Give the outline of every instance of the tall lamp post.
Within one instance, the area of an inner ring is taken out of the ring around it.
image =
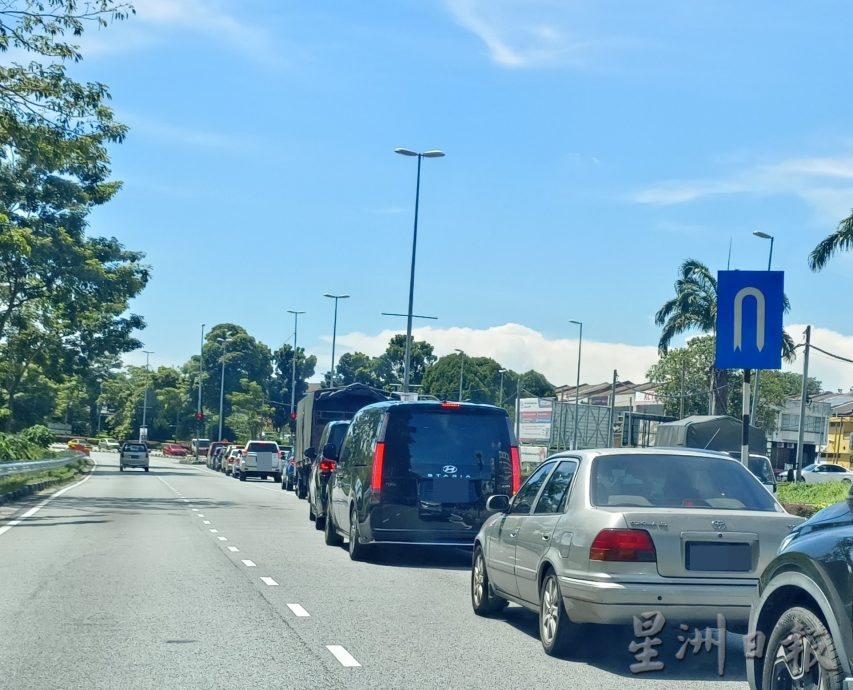
[[[219,407],[219,416],[218,435],[217,440],[222,442],[223,429],[224,397],[224,388],[225,372],[226,356],[225,347],[229,341],[225,340],[223,342],[223,352],[220,358],[221,368],[220,396]]]
[[[336,334],[336,329],[338,305],[338,301],[341,299],[346,299],[350,297],[349,295],[336,295],[325,292],[324,297],[334,299],[335,304],[334,309],[333,331],[331,367],[330,382],[332,388],[335,384],[335,356]]]
[[[202,401],[202,386],[203,364],[203,356],[204,334],[205,326],[204,322],[201,326],[200,357],[198,387],[198,400],[196,418],[196,438],[199,439],[202,435],[203,418]],[[198,461],[198,442],[195,445],[195,457]]]
[[[394,313],[382,312],[381,314],[385,316],[390,316],[403,317],[411,319],[418,318],[423,319],[428,319],[435,320],[439,317],[422,315],[410,314]],[[408,360],[410,363],[411,352],[409,350],[409,356]],[[404,361],[404,374],[407,369]]]
[[[429,150],[421,153],[402,148],[396,148],[394,152],[401,155],[417,157],[416,197],[415,202],[413,237],[407,320],[407,334],[405,350],[403,392],[409,392],[409,380],[411,349],[411,337],[413,313],[413,301],[417,238],[418,217],[421,162],[423,158],[439,158],[446,155],[440,150]]]
[[[498,406],[502,406],[503,402],[504,378],[504,374],[507,373],[507,369],[499,369],[500,379],[499,395],[498,402]]]
[[[753,425],[756,417],[757,408],[759,397],[760,370],[756,370],[755,375],[754,390],[750,415]],[[774,236],[760,231],[754,231],[753,235],[762,239],[770,239],[770,246],[767,270],[771,271],[774,239]]]
[[[462,399],[463,381],[465,354],[461,349],[454,349],[460,356],[460,371],[459,386],[458,401],[461,403]]]
[[[298,326],[298,315],[307,313],[304,311],[287,310],[287,312],[294,315],[294,341],[292,361],[291,397],[290,410],[292,420],[295,411],[295,399],[296,391],[295,387],[296,371],[297,340]]]
[[[578,352],[577,373],[576,383],[574,419],[573,442],[573,450],[578,450],[579,408],[579,389],[581,362],[582,335],[583,333],[583,323],[575,320],[570,320],[571,323],[579,326]]]
[[[150,355],[155,353],[152,351],[143,351],[146,355],[146,364],[145,366],[146,370],[145,381],[144,398],[142,424],[140,430],[140,442],[147,440],[147,403],[149,383],[149,359]],[[145,438],[142,437],[144,428]]]

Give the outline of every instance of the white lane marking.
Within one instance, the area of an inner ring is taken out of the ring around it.
[[[199,513],[198,512],[197,517],[201,518],[204,518],[205,516],[204,514]]]
[[[308,617],[311,615],[299,604],[287,604],[287,607],[298,617]]]
[[[344,667],[360,667],[361,665],[342,645],[327,645],[326,647]]]
[[[278,586],[278,584],[273,578],[269,577],[260,577],[261,581],[270,586]]]
[[[218,530],[216,529],[211,529],[208,531],[214,534],[218,533]]]
[[[93,466],[91,471],[82,480],[56,492],[34,507],[25,512],[21,517],[13,520],[0,528],[0,535],[4,534],[16,526],[20,524],[23,519],[30,517],[40,510],[55,498],[60,496],[86,482],[95,472],[98,465],[97,461],[92,459]]]
[[[222,536],[218,536],[217,539],[220,541],[227,541],[227,537]]]
[[[256,564],[252,561],[248,559],[242,559],[242,563],[247,567],[256,567]]]
[[[181,500],[188,503],[190,502],[190,499],[184,498],[181,499]]]
[[[232,552],[237,552],[240,550],[236,547],[232,546],[227,546],[228,550]]]
[[[198,509],[196,508],[192,508],[190,509],[194,512],[198,512]]]
[[[203,520],[203,524],[208,525],[212,524],[211,523],[211,521],[207,520]]]

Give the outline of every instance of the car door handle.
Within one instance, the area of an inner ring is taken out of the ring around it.
[[[548,534],[543,534],[542,533],[541,538],[543,541],[547,541],[550,540],[550,535]]]
[[[509,538],[514,538],[517,536],[517,532],[510,532],[509,534]]]

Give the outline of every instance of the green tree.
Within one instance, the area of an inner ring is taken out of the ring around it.
[[[688,259],[679,267],[679,274],[675,284],[675,296],[666,302],[656,314],[655,323],[662,328],[658,347],[661,354],[666,354],[672,341],[676,336],[692,331],[707,333],[715,333],[717,310],[717,280],[706,265],[695,259]],[[729,380],[731,373],[727,370],[719,370],[715,368],[713,372],[714,380],[713,386],[715,402],[714,411],[719,414],[728,414],[728,395],[732,387]],[[795,356],[794,343],[790,336],[783,331],[782,356],[791,362]],[[786,312],[791,308],[786,296],[784,306]]]
[[[337,363],[335,369],[335,386],[345,386],[354,383],[360,383],[372,386],[380,386],[376,370],[377,358],[372,358],[361,352],[344,353]],[[328,372],[324,379],[324,385],[328,387],[331,383],[331,378]]]
[[[389,389],[396,384],[402,384],[404,376],[406,334],[397,334],[391,338],[385,352],[377,360],[374,364],[378,385],[383,388]],[[437,358],[433,353],[434,349],[432,345],[425,341],[412,340],[409,379],[411,387],[421,385],[427,370],[436,362]]]
[[[829,260],[836,252],[849,250],[853,245],[853,212],[848,217],[844,218],[839,224],[836,230],[821,241],[813,250],[810,254],[808,262],[811,270],[816,271],[822,270]]]
[[[273,399],[280,404],[276,405],[273,416],[273,423],[276,428],[281,429],[289,418],[291,412],[290,408],[293,359],[293,349],[291,345],[285,343],[273,353],[274,370],[276,375],[272,387]],[[304,348],[298,347],[296,351],[296,389],[295,400],[297,404],[306,393],[308,388],[307,379],[314,376],[317,360],[315,355],[306,355]]]
[[[235,431],[239,439],[247,440],[259,438],[272,412],[272,408],[265,403],[265,396],[260,384],[243,378],[240,382],[242,390],[229,394],[232,412],[226,419],[227,426]]]
[[[65,39],[68,35],[77,40],[88,27],[104,28],[112,21],[125,19],[134,10],[129,3],[106,0],[6,0],[0,7],[0,52],[7,52],[11,47],[27,56],[20,62],[14,60],[0,66],[0,120],[11,121],[48,128],[60,136],[91,136],[110,141],[121,141],[126,129],[114,121],[112,110],[105,105],[110,96],[106,87],[99,83],[79,83],[67,75],[66,64],[83,60],[78,45]]]

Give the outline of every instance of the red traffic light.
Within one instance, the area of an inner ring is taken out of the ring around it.
[[[196,418],[196,420],[201,421],[204,419],[204,413],[200,412],[197,412],[195,416]]]
[[[296,413],[294,412],[293,411],[290,415],[290,419],[293,421],[295,421],[297,417]]]

